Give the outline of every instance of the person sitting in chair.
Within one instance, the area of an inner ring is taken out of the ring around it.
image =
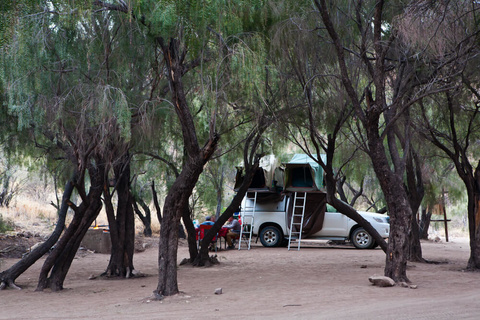
[[[229,229],[229,230],[226,236],[226,240],[228,245],[227,249],[234,249],[233,239],[238,239],[240,236],[241,225],[240,224],[237,220],[232,217],[231,216],[228,220],[229,223],[225,226],[225,227]]]
[[[213,226],[215,222],[215,216],[206,216],[205,219],[205,221],[200,224],[203,225]],[[213,243],[212,242],[209,246],[209,251],[214,251],[215,249],[215,244]]]
[[[203,225],[214,225],[215,219],[214,217],[210,216],[206,216],[205,219],[206,220],[202,223],[200,224]]]

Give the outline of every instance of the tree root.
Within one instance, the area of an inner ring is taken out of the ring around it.
[[[99,277],[106,279],[127,279],[134,278],[145,277],[146,275],[140,272],[135,269],[130,270],[127,266],[126,271],[126,275],[124,276],[121,275],[120,272],[113,272],[109,269],[106,271],[97,276],[93,275],[90,276],[89,280],[93,280]]]
[[[194,259],[196,260],[190,263],[195,267],[209,267],[213,265],[218,264],[220,263],[218,259],[216,253],[215,255],[209,256],[208,259],[204,260],[200,259]],[[188,261],[190,262],[189,259]]]
[[[442,264],[447,264],[450,262],[446,261],[442,261],[428,260],[425,259],[425,263],[429,264],[433,264],[437,265]]]
[[[152,300],[159,301],[164,299],[164,296],[159,293],[159,292],[155,290],[154,292],[153,290],[153,295]]]
[[[12,288],[13,289],[22,290],[22,288],[18,286],[12,281],[5,280],[0,283],[0,290],[4,290],[8,287]]]

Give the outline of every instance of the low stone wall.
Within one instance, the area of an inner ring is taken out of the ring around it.
[[[90,250],[94,251],[98,253],[107,253],[107,254],[111,252],[111,245],[110,234],[108,231],[101,228],[95,229],[92,228],[87,231],[82,241],[81,246]]]

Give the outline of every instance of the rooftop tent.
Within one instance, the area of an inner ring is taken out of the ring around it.
[[[249,188],[256,189],[261,189],[268,190],[273,186],[273,181],[278,179],[278,171],[276,171],[277,166],[278,162],[274,155],[268,155],[261,158],[259,166],[255,173],[252,181]],[[242,165],[237,168],[237,174],[236,176],[234,190],[238,190],[243,180],[244,174],[244,169]],[[281,185],[281,183],[277,183],[277,185]]]
[[[324,187],[323,182],[323,169],[317,162],[308,155],[304,154],[295,154],[289,162],[285,164],[285,190],[292,191],[313,191],[320,190]],[[322,161],[326,162],[326,155],[321,154]]]

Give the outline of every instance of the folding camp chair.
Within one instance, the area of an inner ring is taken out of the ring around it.
[[[200,245],[200,244],[204,237],[205,232],[213,227],[213,225],[205,225],[201,224],[199,227],[198,236],[198,244],[197,246],[199,249]],[[216,253],[217,251],[217,246],[218,232],[214,237],[211,242],[212,245],[213,243],[215,250]]]

